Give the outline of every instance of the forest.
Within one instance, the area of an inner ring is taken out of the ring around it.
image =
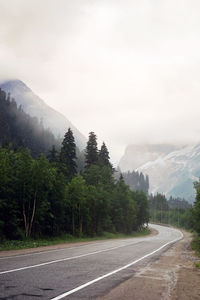
[[[0,87],[0,144],[4,147],[8,146],[11,142],[13,149],[17,149],[20,147],[28,148],[32,156],[35,157],[41,153],[47,154],[49,149],[54,145],[58,148],[60,141],[54,137],[50,130],[44,128],[42,120],[38,121],[37,117],[32,117],[27,114],[23,110],[21,106],[18,107],[14,99],[9,94],[7,95]]]
[[[121,233],[130,233],[141,229],[149,220],[149,209],[147,195],[144,191],[132,191],[125,182],[122,174],[117,181],[114,176],[115,170],[111,164],[108,150],[104,142],[98,150],[97,138],[94,132],[90,132],[85,152],[85,165],[80,171],[77,165],[77,150],[73,134],[69,127],[59,148],[56,144],[56,140],[49,130],[45,130],[38,120],[24,113],[21,107],[18,108],[14,100],[1,91],[0,98],[1,123],[0,148],[0,239],[17,239],[56,236],[66,233],[76,236],[93,236],[100,235],[104,232]]]
[[[141,190],[148,194],[149,190],[149,177],[148,175],[144,176],[144,175],[142,172],[140,173],[136,171],[132,171],[132,172],[129,171],[127,172],[122,173],[124,180],[127,185],[129,185],[130,189],[134,191],[135,190]]]
[[[158,193],[155,195],[149,195],[149,201],[151,220],[153,222],[166,224],[181,228],[190,229],[192,228],[192,206],[188,202],[183,199],[170,197],[168,200],[165,195]]]
[[[100,235],[105,232],[120,233],[130,233],[141,229],[145,223],[150,221],[168,224],[188,229],[194,229],[200,236],[200,182],[195,182],[194,187],[196,191],[196,200],[192,208],[184,199],[174,198],[167,199],[163,194],[148,195],[149,185],[149,177],[135,171],[122,174],[114,169],[110,162],[109,152],[104,142],[98,150],[97,138],[94,132],[90,133],[85,151],[81,153],[76,146],[73,133],[69,127],[62,142],[54,137],[50,130],[44,128],[41,122],[25,113],[8,94],[0,89],[0,239],[17,239],[56,236],[66,233],[75,236],[93,236]]]

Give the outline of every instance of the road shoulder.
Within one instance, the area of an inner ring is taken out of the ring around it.
[[[112,240],[112,239],[107,239],[103,240],[104,239],[99,240],[95,240],[95,238],[93,241],[81,242],[72,242],[52,245],[36,247],[34,248],[29,248],[14,250],[1,250],[0,253],[0,258],[7,257],[15,256],[20,255],[32,254],[40,252],[51,251],[68,248],[75,247],[80,247],[86,245],[104,242]],[[147,235],[142,236],[142,235],[138,237],[146,237],[148,238],[149,236],[156,235],[158,232],[154,229],[150,228],[151,233]],[[120,240],[120,238],[116,239],[113,239],[114,240]],[[129,237],[131,238],[137,238],[135,237]],[[127,237],[128,240],[130,238],[128,237]],[[127,238],[122,238],[122,239],[126,239]]]
[[[156,261],[152,262],[136,271],[133,277],[122,283],[107,294],[97,299],[101,300],[122,299],[130,300],[128,299],[152,300],[169,299],[173,300],[182,299],[186,300],[196,299],[200,299],[200,288],[199,284],[200,280],[200,270],[195,268],[194,263],[197,259],[190,246],[190,243],[192,239],[192,234],[183,231],[184,237],[185,238],[176,243],[162,254]]]

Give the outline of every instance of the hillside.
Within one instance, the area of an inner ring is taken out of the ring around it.
[[[82,133],[63,115],[55,110],[49,106],[29,88],[26,84],[19,80],[10,80],[0,83],[0,88],[6,92],[11,94],[11,97],[14,97],[17,104],[22,106],[23,110],[31,116],[36,117],[40,120],[42,120],[43,124],[45,128],[49,128],[56,137],[58,136],[63,137],[69,126],[73,131],[76,143],[80,150],[83,150],[86,144],[86,139]]]
[[[34,157],[41,153],[47,154],[52,147],[53,144],[58,148],[60,143],[49,130],[44,128],[42,124],[38,120],[36,117],[32,117],[25,113],[21,107],[18,107],[14,99],[10,99],[0,87],[0,145],[5,146],[12,145],[13,148],[16,149],[20,147],[28,148]]]

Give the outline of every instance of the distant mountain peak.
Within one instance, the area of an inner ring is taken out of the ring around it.
[[[0,83],[1,88],[4,89],[5,86],[7,90],[8,88],[12,89],[13,91],[13,89],[17,90],[17,89],[21,91],[19,92],[30,92],[31,90],[23,81],[16,79],[11,79],[13,80],[8,80],[1,82]]]
[[[124,155],[120,161],[119,167],[125,172],[129,167],[129,170],[136,170],[145,174],[149,175],[150,185],[150,192],[155,193],[163,193],[168,196],[184,198],[190,202],[195,201],[195,192],[193,186],[193,182],[197,180],[200,176],[200,144],[193,145],[178,145],[180,146],[173,145],[165,147],[162,147],[154,145],[148,147],[139,145],[138,147],[130,145],[127,148]]]

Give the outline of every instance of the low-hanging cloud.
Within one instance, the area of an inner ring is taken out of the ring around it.
[[[38,0],[0,0],[0,58],[1,64],[0,79],[19,78],[26,83],[49,104],[64,113],[86,136],[90,130],[96,131],[100,141],[105,140],[109,146],[113,161],[117,161],[120,157],[125,146],[130,143],[159,142],[187,143],[198,142],[200,135],[199,111],[200,85],[200,2],[196,0],[159,1],[135,0],[104,0],[100,1]]]

